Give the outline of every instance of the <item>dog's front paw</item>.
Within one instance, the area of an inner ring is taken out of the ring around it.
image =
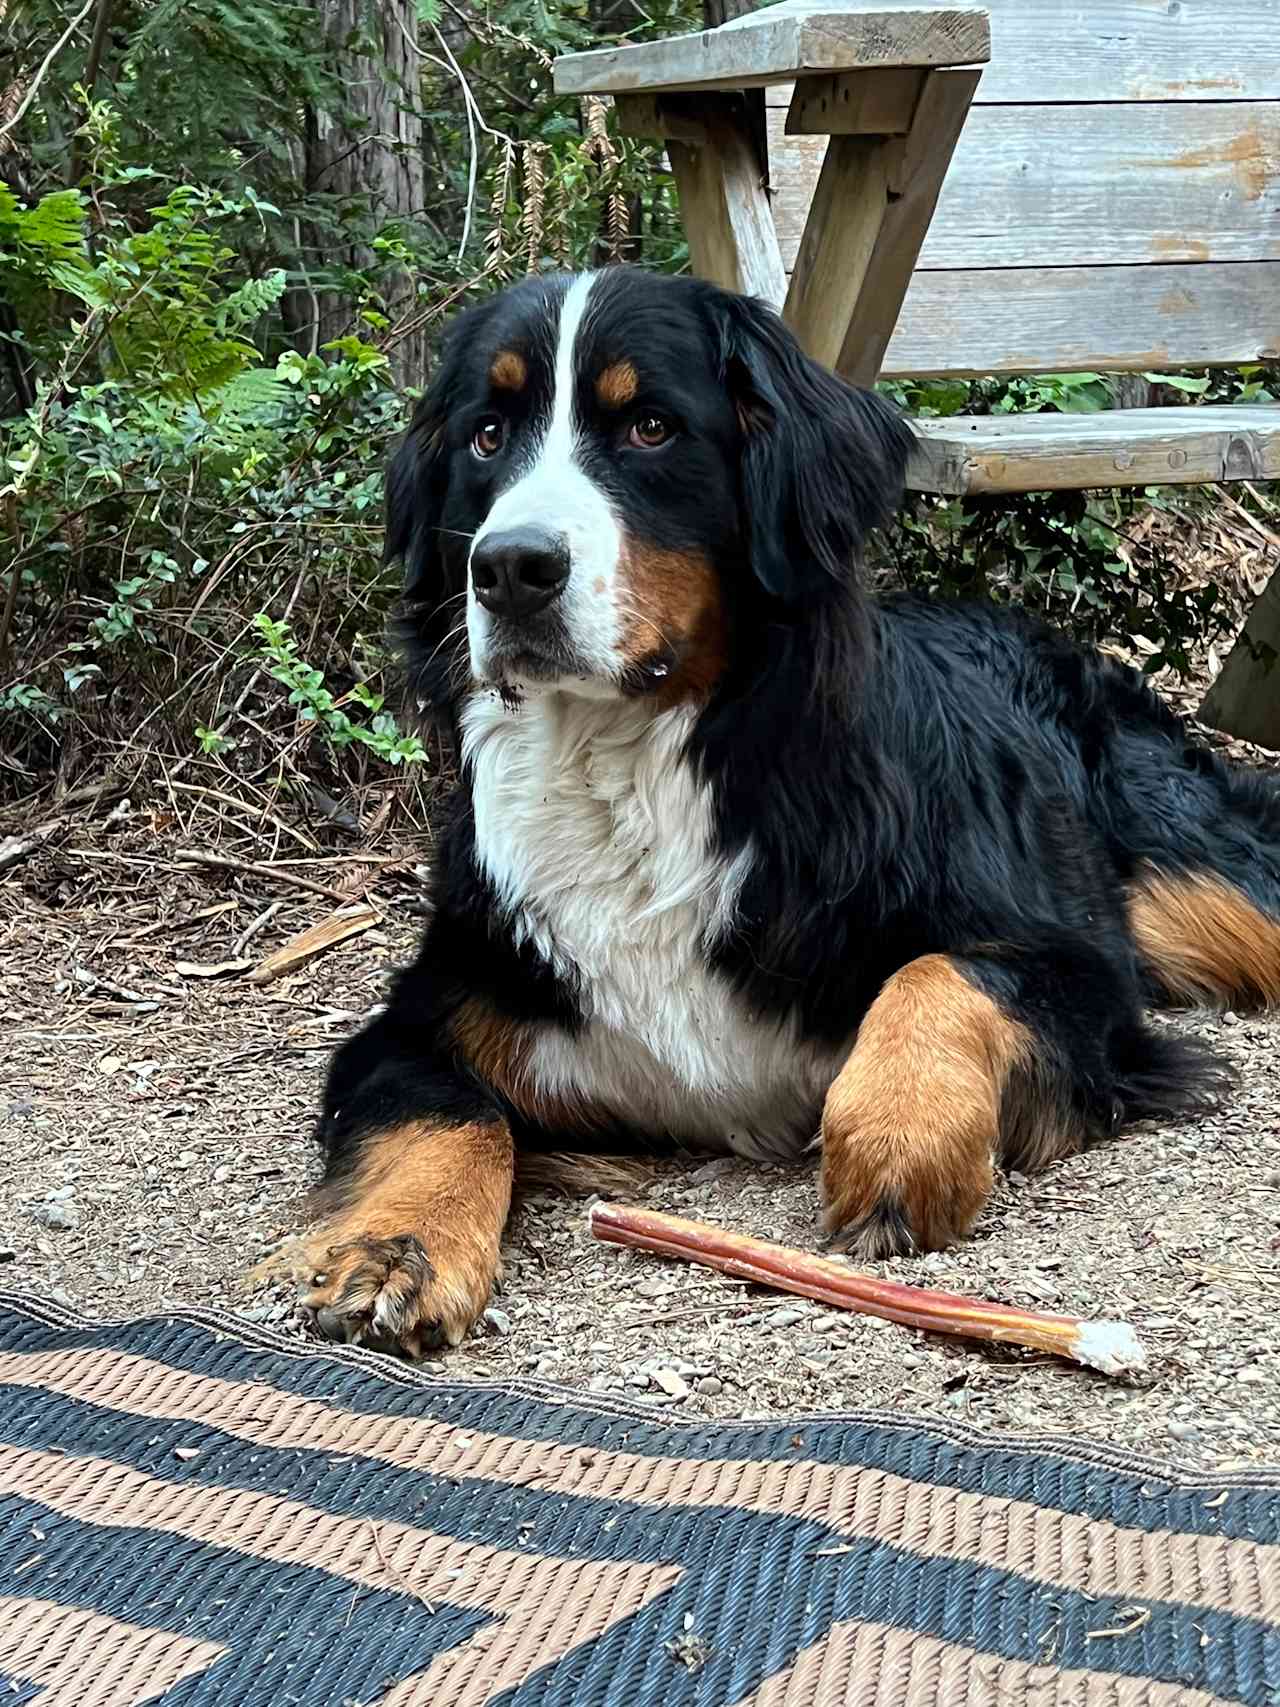
[[[438,1346],[460,1344],[483,1311],[498,1274],[497,1257],[477,1247],[409,1233],[380,1237],[365,1233],[329,1241],[322,1234],[309,1243],[300,1278],[300,1302],[325,1337],[419,1358]]]
[[[931,1123],[925,1128],[906,1119],[892,1126],[864,1124],[850,1108],[835,1115],[829,1110],[823,1121],[821,1184],[825,1225],[835,1247],[865,1261],[918,1251],[941,1249],[962,1239],[971,1229],[991,1193],[994,1178],[992,1156],[994,1133],[986,1126],[960,1120]]]

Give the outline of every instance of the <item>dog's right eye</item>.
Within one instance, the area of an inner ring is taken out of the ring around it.
[[[477,425],[472,436],[472,449],[477,456],[483,459],[491,458],[502,448],[506,437],[506,424],[502,417],[495,415],[489,415],[482,418]]]
[[[629,429],[628,444],[639,449],[658,449],[673,436],[673,427],[666,417],[648,410],[636,420]]]

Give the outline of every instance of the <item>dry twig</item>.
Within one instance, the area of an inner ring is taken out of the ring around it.
[[[0,137],[7,135],[20,121],[33,100],[50,66],[95,4],[95,0],[85,0],[85,4],[67,26],[63,33],[49,50],[13,114],[0,128]]]
[[[247,945],[282,907],[284,903],[278,900],[271,903],[253,919],[237,941],[233,949],[233,958],[241,958]]]
[[[198,864],[254,876],[309,891],[340,902],[349,901],[350,897],[335,889],[282,869],[275,865],[241,860],[224,855],[190,849],[180,849],[174,856],[179,863]]]
[[[436,1607],[421,1594],[405,1576],[391,1565],[382,1549],[378,1526],[370,1520],[370,1527],[375,1553],[383,1569],[403,1593],[415,1599],[425,1608],[428,1613],[434,1615]]]
[[[250,983],[263,985],[295,969],[316,956],[377,924],[381,917],[373,907],[363,904],[342,909],[300,933],[264,959],[251,974]]]
[[[169,780],[169,787],[179,791],[213,799],[239,812],[257,812],[264,821],[268,822],[303,847],[311,851],[316,851],[318,846],[314,839],[299,831],[266,807],[244,800],[239,800],[225,792],[202,785],[179,781],[174,777]]]

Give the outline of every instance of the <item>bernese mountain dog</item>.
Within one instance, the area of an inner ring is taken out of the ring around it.
[[[1195,741],[1136,673],[1083,651],[1020,611],[865,593],[857,576],[865,539],[899,502],[910,430],[891,405],[814,364],[771,309],[699,281],[617,268],[580,276],[533,276],[458,317],[388,478],[387,553],[403,561],[412,694],[456,739],[460,778],[435,850],[430,918],[417,960],[398,977],[386,1008],[334,1057],[319,1127],[327,1164],[320,1219],[298,1249],[304,1302],[325,1334],[413,1354],[463,1338],[487,1302],[522,1154],[614,1147],[620,1139],[777,1161],[817,1150],[826,1230],[860,1260],[945,1246],[972,1228],[1000,1167],[1035,1170],[1139,1118],[1176,1116],[1215,1093],[1215,1060],[1143,1014],[1157,1000],[1258,1006],[1280,1002],[1280,781],[1231,767]]]

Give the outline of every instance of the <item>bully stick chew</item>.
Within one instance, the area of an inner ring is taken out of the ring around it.
[[[1027,1312],[967,1297],[879,1279],[849,1269],[841,1263],[674,1216],[607,1202],[590,1210],[590,1230],[599,1240],[702,1264],[732,1276],[927,1331],[1014,1344],[1062,1356],[1114,1376],[1145,1368],[1146,1354],[1129,1323],[1112,1320],[1089,1321]]]

